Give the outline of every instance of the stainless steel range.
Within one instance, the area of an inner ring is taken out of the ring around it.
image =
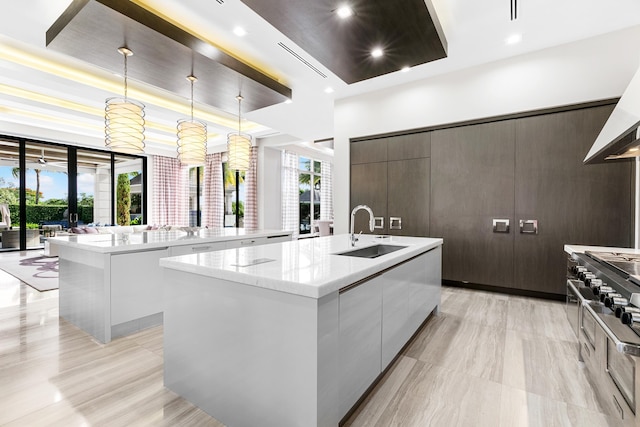
[[[567,282],[567,317],[578,339],[578,357],[585,365],[604,412],[620,418],[624,426],[640,426],[640,416],[636,417],[640,402],[640,331],[640,254],[600,251],[587,251],[583,253],[573,253],[568,257]]]

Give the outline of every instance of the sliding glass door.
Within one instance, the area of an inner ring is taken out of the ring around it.
[[[93,225],[126,225],[146,222],[146,158],[142,157],[116,154],[107,151],[95,150],[8,137],[0,137],[0,251],[34,249],[43,248],[47,238],[71,227]]]
[[[10,232],[14,226],[19,226],[20,194],[20,169],[19,165],[20,153],[19,155],[20,147],[19,142],[10,140],[0,139],[0,250],[7,250],[19,248],[19,234]]]
[[[44,248],[45,231],[56,229],[50,225],[58,225],[63,228],[67,226],[66,221],[69,205],[68,201],[69,183],[67,147],[28,142],[25,146],[25,209],[26,215],[24,228],[21,222],[18,228],[14,227],[13,233],[17,236],[19,232],[26,236],[26,249]]]

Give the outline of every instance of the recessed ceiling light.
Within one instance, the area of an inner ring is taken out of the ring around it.
[[[288,99],[283,102],[286,104],[291,104],[293,101],[290,99]]]
[[[374,48],[371,52],[371,56],[375,58],[379,58],[379,57],[383,56],[383,52],[382,48],[378,47],[376,48]]]
[[[335,92],[333,91],[335,90],[331,87],[326,87],[328,88],[325,88],[324,92],[328,94],[331,93]]]
[[[406,66],[402,68],[401,71],[402,72],[406,72],[410,71],[411,67],[407,66]]]
[[[516,33],[518,34],[514,34],[505,39],[505,43],[508,45],[511,45],[516,44],[522,41],[522,34]]]
[[[241,37],[245,36],[247,33],[245,29],[239,26],[237,26],[233,29],[233,33],[238,36]]]
[[[353,15],[353,10],[347,5],[341,5],[336,11],[336,12],[340,18],[345,19]]]

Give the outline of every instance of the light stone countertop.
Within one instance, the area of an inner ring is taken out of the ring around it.
[[[160,263],[162,267],[289,293],[318,299],[343,287],[368,277],[443,244],[443,239],[396,236],[388,236],[362,235],[355,248],[351,247],[349,234],[297,240],[251,247],[200,253],[160,259]],[[401,245],[408,247],[371,259],[339,255],[335,253],[371,246],[377,244]],[[252,265],[255,261],[267,261]]]
[[[575,253],[585,253],[586,251],[603,252],[611,252],[633,254],[640,255],[640,249],[612,247],[594,246],[576,245],[568,244],[564,246],[564,250],[567,254],[571,255]]]
[[[174,246],[212,243],[244,239],[291,235],[291,232],[280,230],[258,230],[250,231],[240,228],[220,228],[216,229],[201,229],[197,234],[190,236],[184,231],[171,231],[155,230],[131,233],[103,234],[78,234],[52,237],[48,239],[50,244],[79,248],[98,253],[114,253],[153,249]]]

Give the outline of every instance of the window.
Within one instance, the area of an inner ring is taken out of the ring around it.
[[[246,198],[244,181],[245,177],[245,172],[240,172],[228,169],[226,160],[223,164],[224,205],[224,227],[233,227],[244,228],[244,206]]]
[[[193,167],[189,169],[189,226],[194,227],[199,227],[202,223],[202,198],[203,192],[202,190],[204,182],[204,166],[199,166],[197,167]]]
[[[143,194],[142,182],[143,178],[143,159],[116,154],[114,158],[115,174],[114,178],[116,185],[115,191],[116,201],[116,208],[115,223],[119,225],[136,225],[143,224],[143,208],[142,206]]]
[[[320,220],[321,168],[321,162],[313,159],[302,157],[299,157],[299,220],[300,234],[315,234],[315,221]]]

